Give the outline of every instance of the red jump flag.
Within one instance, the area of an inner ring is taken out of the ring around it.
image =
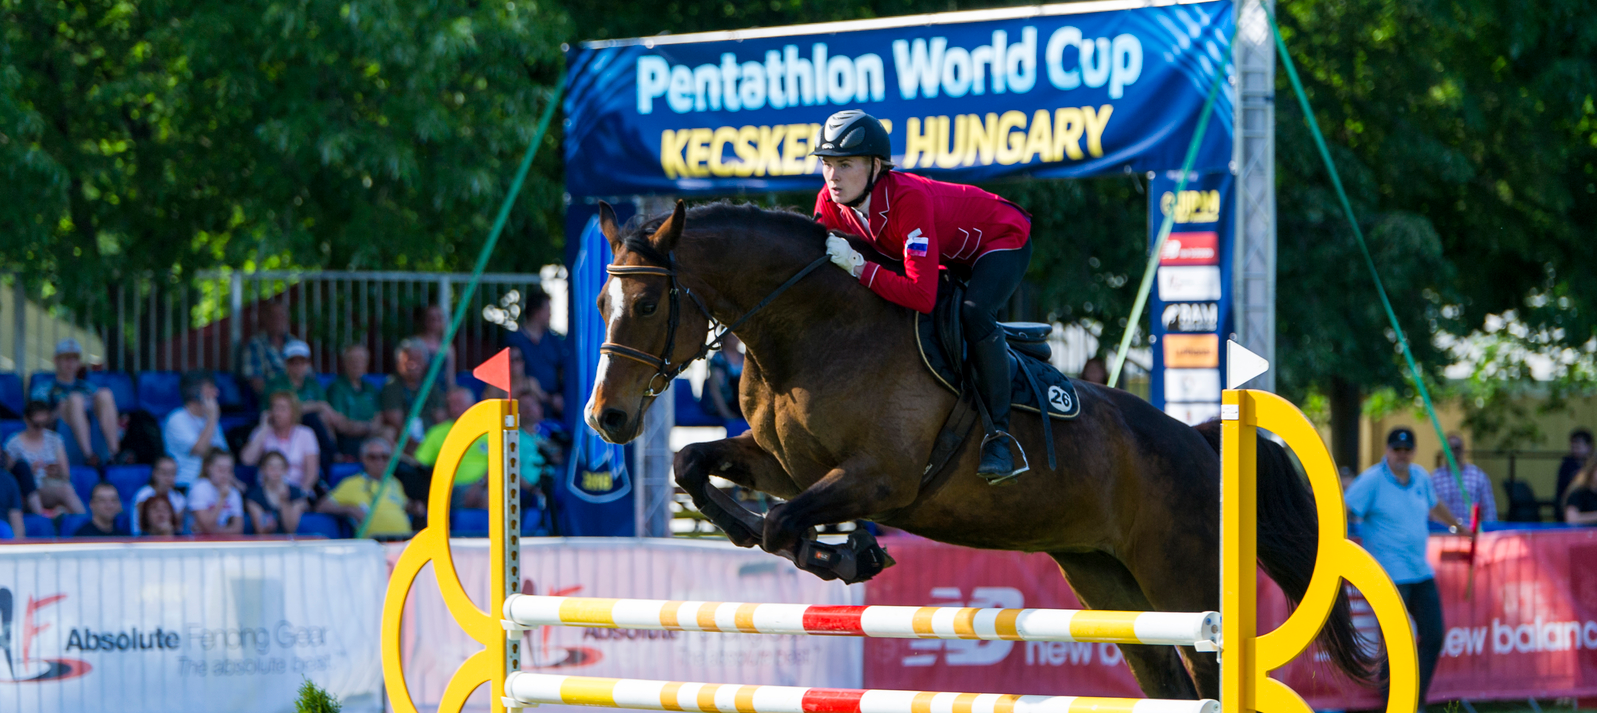
[[[475,368],[472,373],[474,377],[483,382],[500,389],[509,395],[511,389],[511,376],[510,371],[509,348],[505,348],[492,357]]]

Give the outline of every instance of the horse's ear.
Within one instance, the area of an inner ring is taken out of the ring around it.
[[[599,201],[599,227],[609,243],[613,253],[618,252],[622,243],[622,237],[613,208],[607,202]]]
[[[676,203],[672,216],[664,222],[651,238],[651,242],[656,249],[663,253],[668,253],[675,249],[678,240],[685,224],[685,203],[679,199]]]

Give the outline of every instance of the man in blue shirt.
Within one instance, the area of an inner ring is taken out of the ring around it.
[[[1425,700],[1442,646],[1444,633],[1440,599],[1433,572],[1426,558],[1429,535],[1428,518],[1433,518],[1449,526],[1453,533],[1459,532],[1460,523],[1444,504],[1439,501],[1428,473],[1412,462],[1415,444],[1415,432],[1400,426],[1389,433],[1385,455],[1380,462],[1360,474],[1346,491],[1345,499],[1349,512],[1362,520],[1362,544],[1386,571],[1395,583],[1416,626],[1419,667],[1419,711],[1423,713]]]

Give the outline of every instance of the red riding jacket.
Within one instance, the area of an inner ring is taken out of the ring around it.
[[[885,256],[903,256],[906,275],[902,277],[874,263],[867,262],[858,280],[888,301],[925,313],[931,313],[935,305],[939,265],[944,264],[972,265],[988,252],[1021,249],[1029,239],[1030,214],[1009,201],[975,187],[936,181],[913,174],[890,171],[877,180],[868,203],[870,225],[862,225],[856,212],[832,201],[825,186],[820,190],[814,211],[818,221],[832,230],[857,235],[868,240]]]

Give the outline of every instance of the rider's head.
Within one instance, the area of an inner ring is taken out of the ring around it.
[[[819,144],[813,154],[822,158],[824,176],[830,197],[834,202],[855,207],[864,201],[880,174],[891,167],[891,147],[887,131],[876,118],[857,110],[845,110],[833,114],[823,126]]]

